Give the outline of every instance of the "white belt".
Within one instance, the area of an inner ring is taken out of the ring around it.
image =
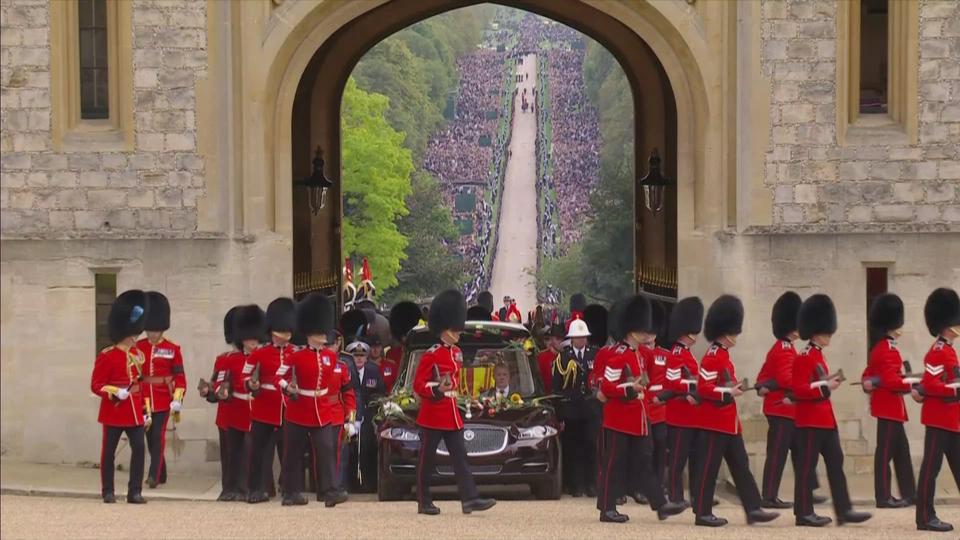
[[[317,390],[310,390],[298,389],[297,394],[303,396],[316,398],[317,397],[322,397],[328,393],[328,389],[325,388]]]
[[[653,385],[649,387],[649,391],[653,391],[653,392],[662,390],[662,385]]]
[[[247,401],[251,400],[252,398],[250,394],[246,393],[238,393],[234,392],[231,396],[231,397],[242,400]]]
[[[260,387],[262,389],[276,391],[277,389],[275,385],[268,383],[266,384],[261,384]]]

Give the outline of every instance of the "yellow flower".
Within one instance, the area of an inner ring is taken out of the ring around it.
[[[519,404],[517,405],[523,404],[523,401],[519,393],[513,393],[510,397],[510,401],[515,404]]]

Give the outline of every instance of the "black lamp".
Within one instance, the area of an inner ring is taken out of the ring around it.
[[[317,145],[315,156],[312,162],[313,168],[311,175],[299,181],[295,181],[294,184],[303,186],[308,189],[309,204],[312,215],[317,215],[324,208],[326,197],[328,192],[334,185],[332,181],[326,177],[323,171],[324,164],[321,147]]]
[[[644,200],[644,204],[648,210],[657,213],[662,210],[666,196],[666,189],[671,183],[671,179],[663,175],[660,167],[661,163],[661,159],[656,148],[654,148],[649,159],[649,170],[646,176],[640,179],[639,183],[643,193]]]

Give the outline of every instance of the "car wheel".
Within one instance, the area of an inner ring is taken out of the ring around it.
[[[409,492],[409,486],[399,483],[393,482],[387,479],[381,478],[377,485],[378,501],[399,501],[404,499]]]

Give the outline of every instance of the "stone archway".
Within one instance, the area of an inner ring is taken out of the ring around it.
[[[276,95],[272,129],[264,143],[272,152],[275,230],[293,237],[295,245],[310,244],[309,256],[293,262],[295,271],[301,272],[301,281],[294,286],[302,288],[305,268],[311,271],[305,279],[328,283],[339,276],[339,205],[332,205],[325,215],[304,218],[295,209],[290,180],[308,173],[310,150],[318,144],[326,150],[328,175],[339,176],[339,100],[347,77],[363,53],[392,32],[441,12],[478,3],[474,0],[408,2],[395,0],[378,3],[348,3],[342,6],[289,4],[283,20],[292,22],[283,28],[268,29],[264,48],[277,47],[277,56],[267,72],[277,74]],[[667,170],[678,182],[672,207],[676,211],[669,244],[673,246],[703,241],[697,230],[708,216],[704,206],[705,121],[710,107],[694,52],[671,20],[670,7],[641,4],[629,6],[601,4],[585,1],[556,3],[544,0],[512,0],[499,3],[535,12],[576,28],[606,46],[620,60],[633,86],[637,118],[658,119],[642,125],[660,127],[649,134],[637,129],[637,171],[646,171],[646,157],[654,146],[665,150]],[[657,261],[675,269],[684,267],[682,256],[674,247],[672,253],[665,249]],[[672,134],[663,119],[675,114],[675,121],[669,123]],[[657,230],[655,224],[643,230]],[[645,85],[651,79],[660,83]]]

